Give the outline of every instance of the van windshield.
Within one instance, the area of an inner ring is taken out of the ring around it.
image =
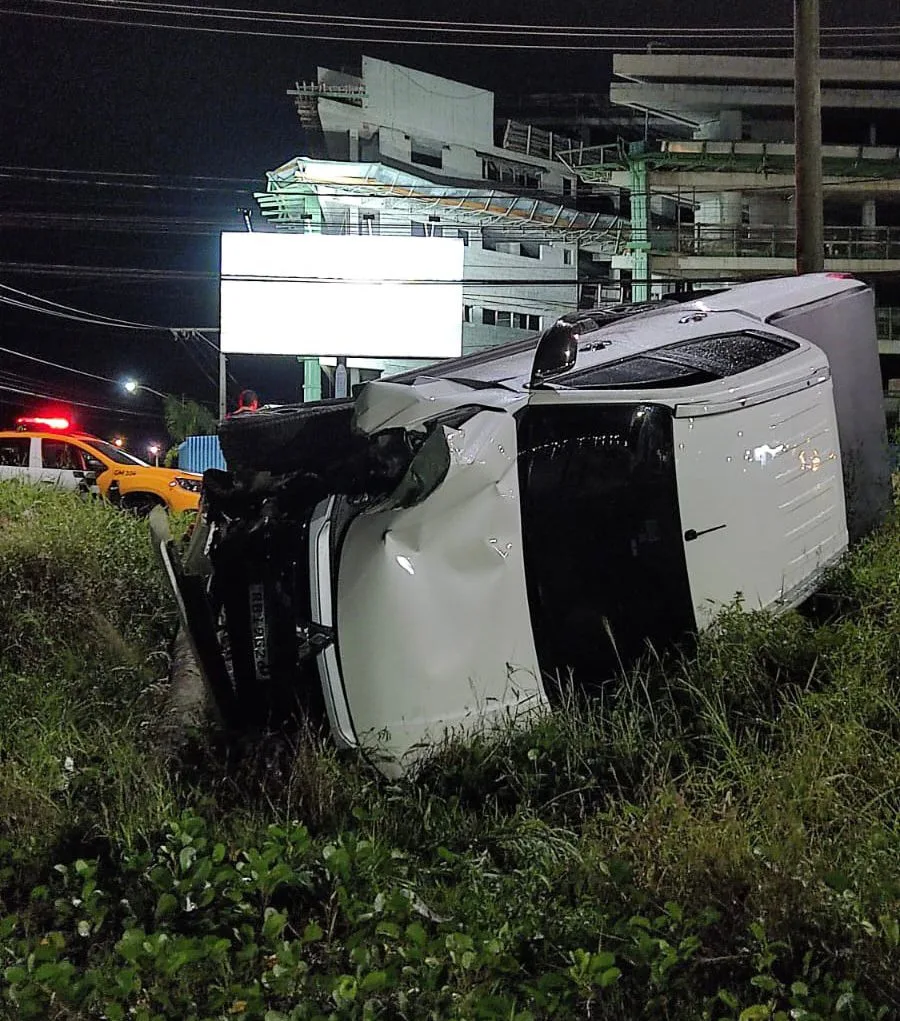
[[[135,456],[116,446],[103,440],[91,439],[88,445],[115,463],[126,465],[139,465],[148,468],[148,464]]]
[[[576,685],[587,689],[601,684],[652,644],[657,650],[669,645],[695,627],[678,508],[671,410],[653,404],[532,406],[519,417],[519,474],[527,591],[538,660],[549,682],[549,697],[560,696],[560,686],[552,680],[572,673]]]

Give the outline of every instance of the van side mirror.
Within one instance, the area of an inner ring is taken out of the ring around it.
[[[529,388],[539,388],[546,379],[563,373],[574,367],[577,359],[580,332],[579,325],[559,320],[541,334],[535,353]]]

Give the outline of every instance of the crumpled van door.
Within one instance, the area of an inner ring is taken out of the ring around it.
[[[795,605],[813,590],[823,572],[846,548],[848,539],[840,453],[831,379],[824,380],[761,403],[719,411],[680,406],[676,409],[675,447],[680,509],[689,580],[698,626],[709,623],[719,609],[741,595],[745,610]]]
[[[480,411],[457,428],[439,426],[450,459],[443,479],[421,502],[391,501],[358,515],[350,525],[339,558],[336,627],[343,688],[359,744],[377,750],[381,770],[394,775],[415,759],[425,742],[437,741],[446,730],[471,733],[511,715],[518,716],[546,706],[531,629],[524,571],[519,500],[515,419],[508,412]]]

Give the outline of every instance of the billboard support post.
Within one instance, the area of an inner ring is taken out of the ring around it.
[[[349,392],[348,383],[347,356],[337,356],[337,363],[334,376],[334,398],[343,398],[347,397]]]
[[[321,371],[319,357],[304,357],[298,356],[298,360],[303,363],[303,391],[302,398],[304,403],[321,400],[322,394]]]

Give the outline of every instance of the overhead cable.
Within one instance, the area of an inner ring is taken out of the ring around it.
[[[57,395],[45,393],[23,388],[0,384],[0,391],[15,393],[26,396],[35,397],[68,405],[70,404],[95,410],[148,419],[160,420],[164,417],[161,411],[157,412],[138,411],[106,405],[102,405],[71,399]]]
[[[0,293],[0,302],[25,308],[31,311],[35,311],[64,318],[72,318],[93,325],[159,332],[183,332],[200,334],[219,331],[217,327],[165,326],[130,321],[93,313],[58,303],[0,283],[0,292],[9,292],[27,300],[23,301],[11,298],[6,294]],[[95,272],[110,267],[91,267]],[[78,267],[62,267],[68,269],[78,269]],[[49,306],[43,309],[42,305]]]
[[[330,27],[377,27],[395,31],[447,31],[451,32],[547,35],[607,36],[611,34],[645,36],[649,34],[672,37],[698,37],[793,36],[793,26],[640,26],[567,24],[553,24],[410,18],[271,10],[138,0],[36,0],[46,6],[145,14],[210,21],[245,21],[306,26],[320,24]],[[821,26],[821,33],[860,34],[874,34],[900,30],[900,25],[858,25]]]
[[[285,32],[191,24],[182,24],[104,17],[94,17],[6,8],[0,11],[0,15],[15,15],[56,21],[63,20],[77,23],[110,25],[137,28],[194,32],[235,37],[239,36],[272,39],[306,39],[314,41],[364,44],[498,49],[502,50],[631,53],[649,52],[648,45],[575,44],[564,42],[481,41],[460,30],[462,37],[458,39],[428,38],[393,38],[313,32]],[[677,47],[669,47],[666,52],[687,52],[717,54],[768,53],[793,52],[793,44],[786,39],[783,43],[774,42],[763,45],[712,45],[704,38],[696,40],[703,45],[695,46],[681,44]],[[835,50],[882,51],[900,48],[900,41],[857,44],[851,35],[841,34],[833,45],[825,37],[820,50]],[[644,38],[653,43],[653,33],[647,33]],[[758,38],[772,38],[770,34]],[[875,36],[883,38],[883,32]]]

